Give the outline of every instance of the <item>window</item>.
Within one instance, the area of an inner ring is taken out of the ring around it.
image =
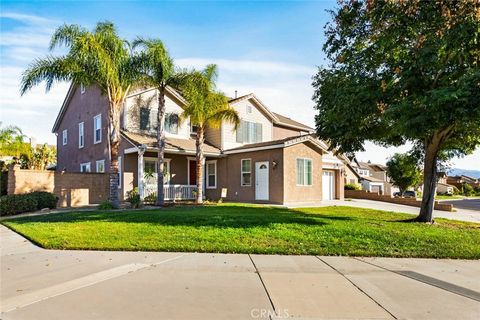
[[[63,145],[67,145],[68,139],[68,131],[66,128],[64,131],[63,129],[62,136],[62,141]]]
[[[246,112],[250,114],[251,112],[252,114],[252,106],[251,105],[247,105],[246,110]]]
[[[362,176],[369,176],[369,170],[361,169],[359,169],[359,175]]]
[[[157,168],[158,160],[155,158],[145,158],[144,161],[144,175],[145,183],[148,184],[156,185],[157,183]],[[169,184],[171,175],[170,174],[170,159],[164,159],[164,167],[163,171],[164,175],[164,184]]]
[[[140,130],[149,130],[150,128],[150,108],[146,107],[140,107]]]
[[[309,159],[299,158],[296,161],[296,179],[297,185],[304,186],[311,186],[312,184],[312,160]]]
[[[216,179],[216,160],[212,160],[214,161],[207,161],[206,164],[207,188],[209,189],[215,189],[216,187],[217,182]]]
[[[86,90],[85,87],[85,85],[84,84],[80,84],[80,88],[81,94],[84,94]]]
[[[79,141],[79,148],[83,148],[84,146],[84,122],[82,122],[78,124]]]
[[[118,188],[121,189],[122,187],[122,158],[120,155],[118,158],[118,167],[119,181]]]
[[[178,132],[178,126],[179,118],[177,114],[173,113],[167,113],[165,116],[165,131],[172,134],[177,134]]]
[[[86,162],[88,163],[84,163],[80,164],[80,172],[84,173],[87,172],[91,172],[90,162]]]
[[[104,173],[105,171],[105,160],[99,160],[97,161],[96,162],[96,172],[100,173]]]
[[[98,115],[94,117],[94,143],[100,143],[102,139],[101,124],[101,114]]]
[[[241,162],[241,186],[251,186],[251,159],[242,159]]]
[[[260,123],[256,123],[242,120],[237,130],[236,142],[241,143],[253,143],[262,142],[262,124]]]
[[[196,134],[198,130],[198,126],[196,125],[194,125],[190,123],[190,134],[192,135],[196,135]]]

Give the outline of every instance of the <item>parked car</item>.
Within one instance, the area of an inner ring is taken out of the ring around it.
[[[406,191],[403,193],[403,197],[406,198],[416,198],[417,196],[416,192],[414,191]],[[402,196],[401,192],[396,192],[395,194],[394,192],[394,197],[402,197]]]

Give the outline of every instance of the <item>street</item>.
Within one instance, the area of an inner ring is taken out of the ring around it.
[[[480,199],[464,199],[462,200],[452,200],[442,201],[442,203],[452,204],[456,209],[463,209],[479,211],[478,212],[480,215]]]

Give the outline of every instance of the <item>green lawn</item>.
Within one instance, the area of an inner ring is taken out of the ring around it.
[[[480,198],[479,196],[472,196],[468,197],[459,195],[454,195],[450,196],[446,195],[436,195],[435,198],[437,200],[449,200],[466,199],[476,199]]]
[[[292,210],[284,208],[233,204],[196,207],[192,206],[166,208],[159,210],[74,212],[12,219],[1,222],[45,248],[60,249],[134,250],[245,253],[341,255],[360,256],[427,257],[446,258],[480,258],[480,224],[457,222],[440,219],[433,225],[400,221],[412,217],[411,215],[348,207],[329,207]]]

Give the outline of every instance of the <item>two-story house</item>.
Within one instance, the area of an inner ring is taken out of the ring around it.
[[[398,188],[393,186],[387,174],[387,170],[386,166],[369,162],[358,162],[356,168],[361,180],[362,189],[371,192],[378,192],[381,194],[392,195],[400,190]]]
[[[273,112],[252,93],[236,98],[230,99],[229,104],[239,113],[241,123],[237,130],[227,121],[217,129],[206,129],[204,186],[206,198],[216,200],[223,196],[230,201],[275,203],[280,204],[307,202],[313,203],[325,199],[342,199],[346,162],[327,151],[327,146],[313,135],[313,129],[289,118]],[[53,128],[53,132],[57,134],[57,170],[88,172],[109,172],[108,118],[108,103],[96,87],[71,86]],[[152,88],[144,88],[131,93],[126,99],[123,109],[121,123],[121,141],[119,162],[120,170],[120,198],[133,188],[138,186],[142,198],[156,192],[157,149],[156,145],[157,91]],[[192,199],[196,186],[195,163],[195,128],[187,121],[180,121],[179,116],[182,112],[185,101],[177,91],[168,87],[166,95],[166,107],[165,128],[166,132],[165,169],[166,176],[164,189],[166,200]]]

